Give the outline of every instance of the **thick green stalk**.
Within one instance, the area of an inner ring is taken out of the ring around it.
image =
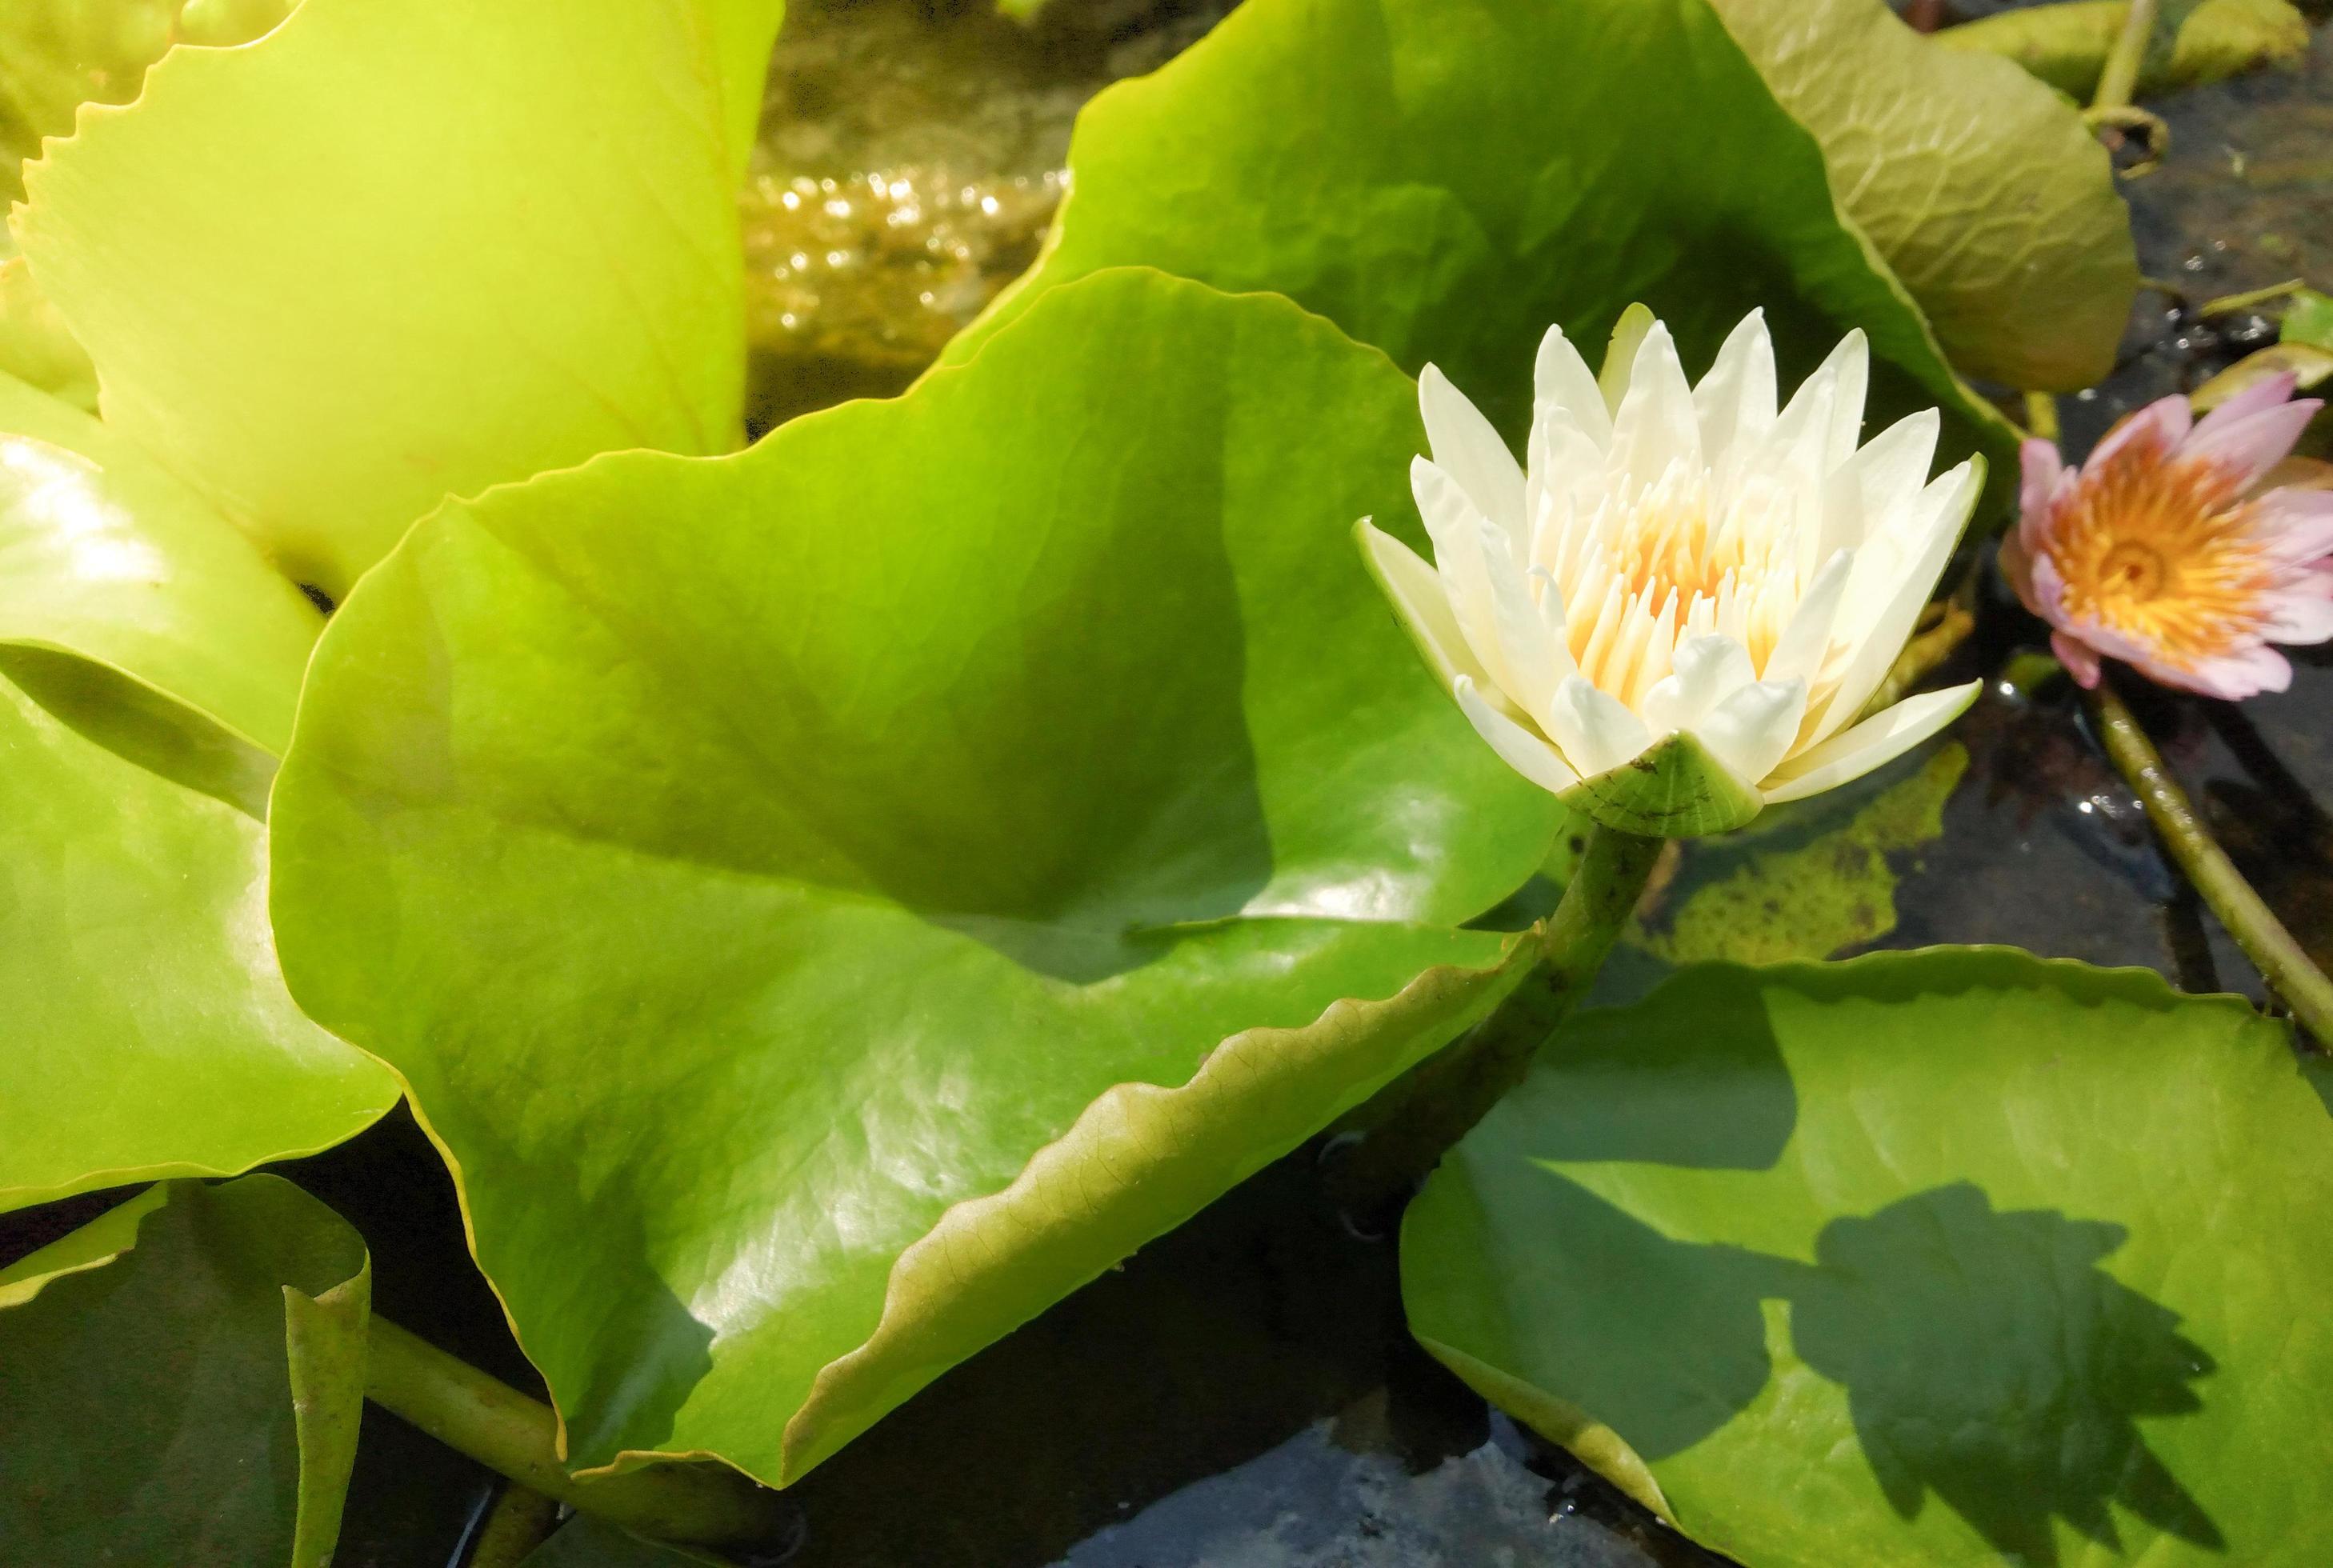
[[[2208,832],[2145,731],[2109,684],[2102,682],[2091,695],[2094,717],[2107,754],[2142,803],[2157,833],[2193,886],[2302,1024],[2319,1042],[2333,1045],[2333,986]]]
[[[1589,988],[1608,951],[1630,919],[1666,841],[1599,827],[1593,829],[1582,859],[1555,911],[1535,931],[1541,959],[1502,1005],[1470,1034],[1420,1067],[1392,1113],[1338,1153],[1325,1179],[1333,1198],[1349,1213],[1371,1220],[1402,1198],[1525,1075],[1534,1054]]]
[[[515,1482],[507,1485],[494,1502],[473,1544],[465,1568],[517,1568],[555,1531],[560,1508],[557,1501]]]
[[[658,1465],[605,1477],[577,1479],[570,1475],[556,1450],[557,1421],[553,1410],[375,1314],[370,1319],[367,1397],[446,1444],[531,1490],[652,1538],[692,1544],[738,1546],[767,1545],[787,1539],[792,1509],[777,1495],[733,1471],[709,1465]]]
[[[2120,32],[2106,58],[2092,104],[2093,111],[2111,111],[2129,107],[2133,101],[2139,76],[2154,38],[2159,10],[2159,0],[2133,0]]]

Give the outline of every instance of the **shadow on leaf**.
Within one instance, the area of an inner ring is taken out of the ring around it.
[[[2194,1381],[2214,1371],[2213,1359],[2178,1332],[2179,1317],[2098,1267],[2127,1238],[2123,1227],[2043,1209],[1999,1211],[1978,1187],[1963,1181],[1910,1196],[1867,1216],[1835,1218],[1819,1234],[1813,1265],[1734,1246],[1676,1241],[1560,1173],[1542,1168],[1533,1187],[1529,1246],[1501,1260],[1507,1301],[1529,1303],[1537,1343],[1594,1348],[1533,1369],[1532,1382],[1617,1433],[1648,1464],[1694,1448],[1752,1406],[1771,1377],[1762,1299],[1787,1302],[1792,1347],[1808,1367],[1845,1389],[1857,1441],[1895,1513],[1912,1520],[1934,1493],[2008,1560],[2040,1568],[2058,1563],[2053,1519],[2113,1551],[2122,1547],[2108,1505],[2117,1503],[2156,1529],[2207,1549],[2224,1549],[2222,1531],[2147,1446],[2137,1420],[2200,1410]],[[1775,1430],[1774,1443],[1808,1441],[1810,1433]]]
[[[1915,1518],[1932,1491],[2002,1553],[2028,1564],[2056,1564],[2053,1517],[2110,1550],[2121,1545],[2107,1504],[2117,1502],[2155,1527],[2202,1547],[2224,1548],[2222,1532],[2144,1442],[2137,1418],[2194,1413],[2202,1404],[2190,1381],[2214,1371],[2213,1359],[2177,1332],[2178,1315],[2109,1276],[2098,1265],[2127,1239],[2123,1227],[2042,1210],[1997,1211],[1976,1186],[1962,1182],[1913,1195],[1865,1217],[1834,1219],[1819,1236],[1816,1267],[1798,1273],[1791,1291],[1791,1333],[1800,1355],[1817,1371],[1846,1387],[1858,1440],[1896,1513]]]

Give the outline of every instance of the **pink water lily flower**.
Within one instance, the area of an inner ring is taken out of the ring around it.
[[[2333,636],[2333,492],[2267,483],[2323,402],[2291,399],[2295,380],[2289,373],[2246,388],[2196,423],[2184,397],[2168,396],[2138,411],[2112,430],[2078,471],[2064,462],[2051,442],[2024,443],[2021,523],[2001,553],[2003,571],[2025,604],[2051,625],[2053,651],[2083,687],[2098,683],[2101,658],[2120,659],[2156,682],[2228,700],[2289,687],[2291,666],[2271,644],[2313,644]]]

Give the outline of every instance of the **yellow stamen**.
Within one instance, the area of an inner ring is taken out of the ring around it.
[[[2049,553],[2065,584],[2064,607],[2078,620],[2101,625],[2151,649],[2165,666],[2186,672],[2233,651],[2260,632],[2263,595],[2272,583],[2272,569],[2252,536],[2252,513],[2233,476],[2212,463],[2172,460],[2162,437],[2152,432],[2125,444],[2097,473],[2084,476],[2054,532]]]

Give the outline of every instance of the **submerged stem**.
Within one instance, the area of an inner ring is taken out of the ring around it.
[[[2193,886],[2303,1025],[2319,1043],[2333,1044],[2333,986],[2208,832],[2148,736],[2111,686],[2103,682],[2091,694],[2094,717],[2107,754],[2142,803],[2155,831]]]
[[[570,1475],[557,1451],[557,1418],[552,1409],[374,1313],[370,1324],[367,1397],[448,1446],[533,1491],[652,1538],[695,1544],[763,1545],[784,1539],[792,1513],[779,1496],[734,1471],[713,1466],[664,1464],[600,1478],[579,1479]]]
[[[1420,1067],[1394,1113],[1343,1151],[1326,1178],[1333,1198],[1350,1214],[1374,1217],[1400,1198],[1525,1075],[1533,1056],[1589,989],[1611,947],[1632,916],[1666,840],[1594,827],[1585,852],[1556,909],[1535,931],[1541,958],[1511,995],[1474,1032]]]

